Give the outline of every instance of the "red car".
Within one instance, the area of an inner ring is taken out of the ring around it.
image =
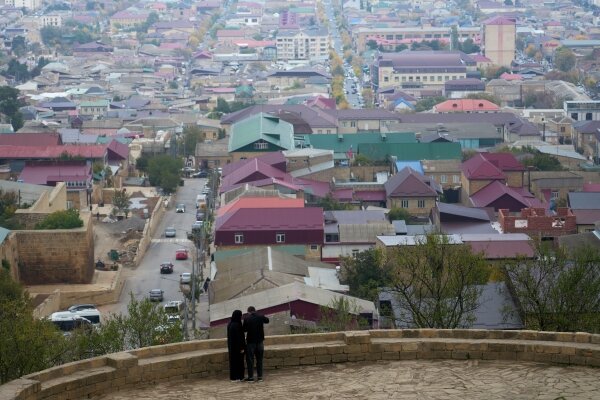
[[[176,251],[176,260],[187,260],[188,258],[188,250],[186,249],[179,249],[177,250]]]

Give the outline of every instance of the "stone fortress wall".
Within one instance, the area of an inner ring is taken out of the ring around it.
[[[422,329],[418,330],[376,330],[297,335],[273,336],[267,337],[265,343],[265,369],[276,369],[308,365],[363,361],[391,360],[446,359],[463,360],[467,359],[529,361],[554,364],[600,367],[600,335],[585,333],[567,333],[523,331],[449,330]],[[213,339],[158,346],[118,353],[63,365],[26,376],[0,386],[0,400],[67,399],[91,398],[111,392],[138,387],[147,387],[161,382],[188,379],[194,379],[225,373],[228,369],[226,339]]]

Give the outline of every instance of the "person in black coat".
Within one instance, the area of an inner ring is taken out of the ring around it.
[[[227,340],[229,357],[230,375],[230,381],[242,381],[244,378],[244,354],[246,350],[246,344],[242,322],[242,310],[235,310],[232,314],[231,319],[227,326]]]
[[[264,324],[269,323],[269,319],[263,315],[257,314],[254,306],[249,306],[248,311],[249,315],[245,318],[243,326],[244,331],[247,333],[246,340],[247,346],[246,359],[248,371],[248,377],[245,381],[254,381],[254,360],[256,357],[256,369],[258,382],[263,380],[263,363],[264,347],[263,343],[264,339]]]

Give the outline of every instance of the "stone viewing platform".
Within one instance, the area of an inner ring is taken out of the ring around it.
[[[419,393],[420,398],[539,398],[596,398],[600,390],[600,357],[600,335],[584,333],[562,333],[527,331],[444,330],[423,329],[419,330],[376,330],[267,337],[265,344],[266,381],[261,383],[230,383],[226,374],[228,369],[225,339],[185,342],[118,353],[64,365],[32,374],[0,386],[0,400],[19,399],[76,399],[96,397],[106,399],[228,398],[245,393],[254,393],[253,398],[319,398],[321,393],[327,398],[337,393],[354,398],[395,398]]]

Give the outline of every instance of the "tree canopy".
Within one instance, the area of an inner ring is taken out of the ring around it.
[[[415,106],[415,111],[419,112],[431,110],[434,106],[447,100],[447,98],[443,96],[434,96],[436,97],[431,97],[425,98],[417,102]]]
[[[179,184],[181,169],[183,167],[183,163],[181,159],[167,155],[158,155],[149,159],[148,164],[148,170],[149,180],[151,185],[160,187],[166,193],[170,193],[174,192]]]
[[[70,229],[82,227],[83,226],[83,222],[80,217],[77,209],[71,208],[72,209],[56,211],[48,215],[40,222],[36,224],[35,229],[40,230]]]
[[[554,63],[557,69],[564,72],[568,72],[573,69],[576,63],[576,59],[575,55],[572,50],[568,48],[560,46],[562,47],[557,48],[555,52],[554,59]]]
[[[582,331],[600,333],[600,253],[597,248],[581,246],[569,255],[564,249],[553,249],[546,243],[537,243],[534,257],[529,259],[522,258],[506,266],[506,276],[521,309],[506,310],[507,314],[518,313],[522,315],[525,326],[529,329],[555,331]]]

